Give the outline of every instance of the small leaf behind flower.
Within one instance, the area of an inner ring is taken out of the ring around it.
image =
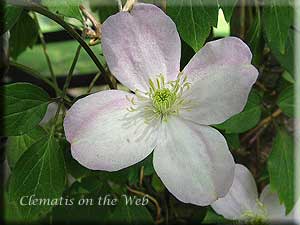
[[[47,93],[42,89],[34,85],[27,83],[16,83],[0,87],[0,95],[4,100],[4,107],[3,116],[0,121],[3,125],[4,134],[7,136],[15,136],[20,135],[26,133],[36,127],[45,115],[50,99]]]

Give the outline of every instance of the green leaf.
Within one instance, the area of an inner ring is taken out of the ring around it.
[[[67,196],[66,199],[72,199],[73,205],[61,205],[54,208],[52,215],[53,220],[53,224],[107,224],[108,217],[111,213],[111,206],[101,206],[97,205],[99,195],[95,196],[85,195],[84,196],[80,195],[74,196]],[[93,201],[93,205],[80,205],[79,202],[83,199],[88,199]],[[101,195],[105,197],[105,194]]]
[[[67,173],[74,177],[75,179],[80,180],[85,177],[91,175],[92,175],[93,171],[89,170],[88,168],[84,167],[76,160],[72,157],[71,153],[70,144],[64,139],[60,141],[60,145],[62,149],[65,149],[64,154],[64,155],[66,166]]]
[[[21,7],[19,7],[13,6],[9,4],[5,4],[4,11],[4,27],[3,31],[1,28],[1,32],[0,34],[2,34],[11,29],[17,21],[19,18],[23,10]]]
[[[36,42],[38,35],[38,26],[36,22],[29,14],[24,11],[23,10],[18,20],[15,24],[10,31],[11,36],[10,37],[9,41],[10,47],[9,45],[10,56],[15,59],[24,51],[29,47],[33,47],[33,46]]]
[[[10,178],[8,192],[9,200],[16,203],[21,213],[24,220],[34,220],[38,218],[42,215],[48,213],[52,207],[51,204],[42,204],[21,206],[21,204],[28,204],[29,196],[34,195],[34,199],[48,199],[52,200],[61,197],[66,183],[65,165],[62,151],[53,136],[47,136],[42,138],[28,149],[21,157],[17,163],[13,172]]]
[[[257,91],[253,89],[249,96],[248,101],[243,111],[239,114],[235,115],[223,123],[214,126],[218,128],[218,129],[225,130],[226,133],[242,133],[252,128],[259,122],[261,115],[261,98]]]
[[[223,11],[224,15],[225,18],[227,22],[230,22],[234,8],[237,2],[237,0],[218,0],[219,4]]]
[[[278,49],[281,54],[285,54],[286,43],[288,36],[288,32],[290,27],[293,23],[294,18],[293,13],[294,15],[294,11],[292,7],[287,5],[278,4],[276,0],[270,0],[269,5],[264,7],[263,14],[264,25],[266,36],[268,41],[274,48]]]
[[[286,88],[280,93],[277,104],[284,113],[290,117],[293,117],[295,108],[295,91],[294,86],[291,86]]]
[[[79,224],[83,223],[102,224],[107,224],[107,221],[110,214],[113,206],[109,205],[98,204],[99,202],[99,197],[103,198],[108,194],[110,198],[114,198],[111,194],[110,196],[111,191],[107,185],[105,186],[103,182],[99,180],[99,177],[95,176],[91,176],[83,178],[79,181],[74,182],[64,193],[63,199],[68,199],[68,204],[60,205],[54,208],[51,215],[53,219],[54,224]],[[82,203],[83,199],[88,199],[87,201],[93,204],[79,204]]]
[[[152,183],[151,181],[152,186],[156,192],[163,192],[165,190],[165,186],[164,185],[156,173],[155,173],[152,178]]]
[[[294,67],[295,61],[294,56],[295,56],[294,52],[295,46],[295,42],[294,38],[296,34],[294,30],[290,29],[288,32],[288,36],[284,53],[281,53],[277,47],[274,43],[268,43],[269,47],[270,47],[273,54],[278,61],[282,66],[285,69],[293,76],[294,74]]]
[[[288,134],[286,130],[278,129],[277,134],[273,142],[272,151],[269,157],[268,162],[268,168],[270,179],[270,185],[272,190],[277,192],[281,203],[282,201],[285,205],[287,215],[291,211],[294,206],[295,200],[295,194],[294,189],[295,185],[294,178],[294,144],[293,137]]]
[[[12,170],[19,159],[26,150],[30,148],[30,146],[37,142],[40,139],[47,134],[45,130],[40,127],[38,127],[34,129],[25,134],[18,136],[12,136],[8,138],[6,146],[6,151],[8,163],[10,167]]]
[[[295,84],[295,80],[293,76],[287,71],[284,71],[284,73],[282,75],[283,78],[287,81],[293,84]]]
[[[22,216],[16,203],[14,202],[9,201],[7,192],[5,192],[4,195],[4,203],[5,207],[4,214],[4,218],[5,222],[10,223],[15,223],[19,224],[23,222],[22,220]]]
[[[210,207],[207,211],[206,215],[202,222],[204,224],[232,224],[228,222],[233,222],[226,219],[223,216],[216,214]]]
[[[79,21],[83,21],[79,6],[83,1],[81,0],[42,0],[42,4],[47,7],[51,11],[62,16],[78,19]]]
[[[50,100],[48,95],[45,91],[38,87],[28,83],[16,83],[0,87],[0,95],[4,100],[4,107],[3,116],[0,121],[3,125],[4,134],[7,136],[15,136],[20,135],[26,133],[30,130],[37,126],[42,119],[45,114]]]
[[[137,206],[134,202],[133,204],[127,203],[126,205],[125,195],[123,195],[118,203],[110,218],[110,222],[114,224],[122,224],[131,225],[150,224],[154,224],[153,218],[152,217],[146,206],[138,205]],[[127,199],[137,197],[140,199],[142,197],[127,195],[126,194]]]
[[[202,47],[209,35],[211,31],[212,26],[216,27],[218,20],[218,4],[217,0],[205,0],[201,1],[195,0],[186,1],[178,0],[171,1],[167,1],[167,14],[172,18],[176,25],[180,35],[182,39],[196,51],[197,51]]]
[[[240,148],[240,142],[239,135],[234,133],[230,134],[226,134],[225,132],[224,136],[230,149],[230,150],[234,150]]]
[[[260,64],[262,57],[262,53],[265,46],[262,29],[262,23],[261,19],[260,12],[257,12],[257,14],[254,20],[254,21],[250,27],[249,30],[246,35],[246,39],[248,44],[249,44],[251,51],[253,55],[253,59],[252,60],[255,65],[260,65]]]
[[[187,44],[186,42],[181,39],[181,57],[180,64],[180,68],[182,71],[187,64],[188,64],[191,59],[195,54],[195,52],[192,47]]]

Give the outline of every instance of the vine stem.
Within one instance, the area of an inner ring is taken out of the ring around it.
[[[83,46],[79,45],[77,48],[74,59],[73,60],[71,67],[68,74],[65,82],[63,87],[62,98],[64,98],[66,94],[67,88],[69,87],[73,73],[78,60],[80,55],[81,47]]]
[[[162,8],[164,12],[167,12],[167,0],[161,0],[161,2]]]
[[[45,8],[37,3],[31,2],[30,3],[26,2],[25,4],[24,2],[23,8],[36,12],[49,18],[57,23],[63,27],[69,34],[71,36],[78,41],[80,45],[81,45],[91,58],[95,64],[102,73],[106,74],[106,72],[104,68],[94,53],[82,37],[70,26],[60,17],[49,11]],[[111,89],[115,89],[115,86],[109,78],[105,76],[105,79]]]
[[[36,71],[33,69],[22,64],[12,61],[9,62],[10,66],[11,66],[15,67],[23,71],[40,80],[41,80],[50,86],[57,91],[58,87],[57,87],[48,79],[42,75],[37,71]]]
[[[101,72],[98,72],[93,79],[89,85],[87,92],[88,95],[92,90],[94,86],[96,81],[97,81],[101,74]]]
[[[149,198],[154,204],[156,207],[156,223],[159,223],[161,219],[160,220],[161,214],[161,209],[159,204],[157,200],[153,197],[148,194],[145,193],[131,188],[128,185],[127,187],[128,191],[132,192],[133,193],[141,196],[145,196]]]
[[[142,166],[140,170],[139,184],[140,187],[142,187],[144,175],[144,166]]]
[[[45,77],[38,72],[31,68],[19,63],[12,61],[11,62],[10,60],[9,65],[17,68],[27,73],[31,76],[32,76],[37,79],[41,80],[46,84],[47,84],[51,87],[56,90],[56,92],[60,95],[62,94],[62,90],[61,90],[53,84],[53,82],[46,77]],[[69,104],[70,102],[70,98],[69,100],[68,96],[65,96],[64,100]],[[58,97],[59,99],[61,98],[59,97]]]
[[[277,109],[276,111],[272,113],[272,114],[261,121],[255,128],[251,130],[247,133],[245,135],[242,139],[241,141],[244,142],[246,140],[255,133],[262,128],[266,128],[273,120],[275,118],[281,115],[282,113],[281,109]]]
[[[74,70],[76,65],[78,61],[78,59],[80,55],[80,51],[82,46],[80,44],[77,48],[76,53],[69,71],[65,82],[63,88],[60,100],[57,111],[56,112],[54,119],[55,122],[54,123],[51,130],[51,135],[53,134],[55,130],[56,124],[57,118],[58,120],[59,113],[63,104],[63,99],[65,98],[67,90],[69,86]],[[65,115],[65,110],[64,113]]]
[[[241,1],[240,16],[240,23],[241,27],[240,34],[241,38],[243,39],[245,35],[245,9],[246,5],[245,4],[245,0],[243,0]]]
[[[35,20],[38,27],[38,33],[42,46],[43,51],[46,59],[47,64],[49,69],[53,84],[57,87],[55,90],[56,91],[56,95],[58,95],[57,88],[58,90],[58,85],[57,81],[53,68],[49,55],[48,55],[46,42],[44,38],[44,36],[41,29],[38,19],[35,12],[34,14],[33,12],[34,20]]]

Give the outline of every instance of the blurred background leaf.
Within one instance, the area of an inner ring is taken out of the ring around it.
[[[277,0],[271,0],[269,2],[268,0],[268,5],[264,7],[263,11],[263,15],[264,25],[266,36],[268,41],[273,48],[277,50],[282,54],[286,54],[285,53],[286,42],[288,37],[288,32],[290,28],[294,21],[294,9],[287,4],[287,5],[279,5]]]
[[[293,137],[289,135],[287,131],[283,129],[278,129],[277,134],[273,143],[272,151],[268,160],[268,168],[270,179],[270,185],[272,190],[277,192],[280,200],[280,202],[284,203],[286,210],[286,215],[293,209],[296,199],[294,187],[295,187],[295,183],[294,179],[295,175],[294,164],[294,142]]]
[[[65,75],[68,71],[73,59],[78,43],[75,41],[70,40],[57,43],[51,43],[47,44],[47,52],[50,58],[52,63],[55,67],[53,68],[55,73],[59,76]],[[32,68],[37,71],[41,74],[46,77],[50,77],[50,73],[44,53],[41,45],[35,45],[32,49],[28,49],[22,54],[18,57],[17,62]],[[94,63],[91,60],[88,55],[85,51],[81,51],[80,54],[79,59],[74,71],[74,74],[87,74],[96,73],[98,70]],[[92,47],[92,49],[100,61],[105,65],[105,61],[102,52],[101,46],[97,45]]]
[[[81,14],[79,6],[79,5],[84,2],[81,0],[42,0],[41,4],[42,3],[45,6],[51,11],[62,16],[74,18],[80,21],[83,21],[83,18]]]
[[[23,9],[21,7],[17,7],[9,4],[5,4],[4,9],[4,29],[1,29],[1,34],[5,33],[6,31],[11,30],[11,29],[15,24],[18,20],[22,13]]]

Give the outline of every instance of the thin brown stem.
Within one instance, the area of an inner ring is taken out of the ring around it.
[[[241,25],[240,32],[240,37],[243,39],[245,35],[245,0],[241,0],[240,11],[240,27]]]
[[[122,11],[131,11],[131,10],[136,2],[138,1],[136,0],[127,0],[123,8],[122,7]]]
[[[161,0],[161,6],[163,11],[166,12],[167,10],[167,0]]]
[[[151,200],[154,204],[156,208],[156,223],[159,223],[160,222],[161,212],[161,208],[157,200],[153,197],[148,194],[145,193],[131,188],[128,186],[127,185],[127,189],[131,192],[138,195],[143,196],[145,196]]]
[[[144,166],[142,166],[140,170],[140,177],[139,182],[139,186],[142,187],[144,175]]]
[[[94,45],[98,44],[101,40],[101,26],[102,28],[101,22],[96,19],[93,15],[93,14],[88,11],[83,5],[81,5],[79,6],[86,20],[89,20],[92,24],[92,29],[87,26],[86,25],[85,31],[86,35],[91,38],[89,45]]]
[[[261,129],[261,128],[265,128],[271,123],[273,119],[281,115],[282,113],[281,109],[277,109],[276,111],[272,113],[272,114],[261,121],[255,128],[251,130],[243,136],[242,140],[240,141],[244,142],[246,140]]]

